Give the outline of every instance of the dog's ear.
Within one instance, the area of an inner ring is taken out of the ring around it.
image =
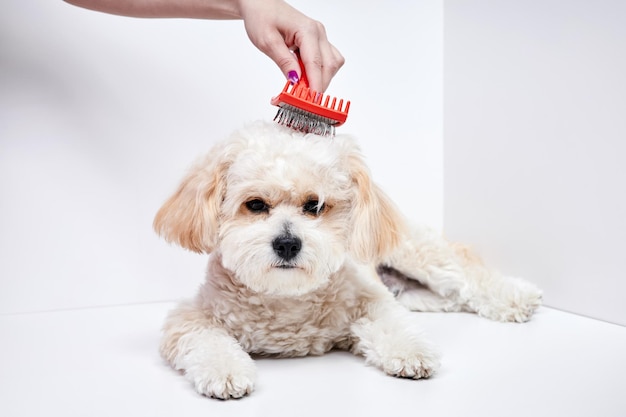
[[[384,192],[372,181],[369,171],[360,154],[352,154],[349,159],[349,164],[353,183],[354,197],[351,210],[352,227],[350,241],[350,251],[359,259],[365,261],[377,261],[396,247],[406,227],[404,219],[394,204]]]
[[[209,253],[214,249],[217,243],[217,237],[219,225],[220,207],[225,191],[225,178],[229,164],[222,156],[222,149],[218,146],[202,161],[195,166],[182,181],[177,190],[163,205],[156,215],[153,224],[155,231],[169,242],[176,243],[185,248],[198,253]]]

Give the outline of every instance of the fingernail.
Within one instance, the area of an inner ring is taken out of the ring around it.
[[[297,72],[292,70],[293,71],[289,71],[288,76],[288,80],[293,84],[297,83],[299,80],[299,78]]]

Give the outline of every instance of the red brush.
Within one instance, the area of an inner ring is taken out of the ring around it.
[[[302,71],[302,75],[299,81],[294,84],[288,81],[280,94],[271,100],[271,104],[280,107],[274,119],[278,123],[299,131],[325,136],[334,136],[336,126],[340,126],[346,121],[350,105],[350,101],[339,100],[335,97],[325,96],[310,89],[303,65],[298,56]]]

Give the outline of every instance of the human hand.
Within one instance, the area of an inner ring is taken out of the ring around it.
[[[69,3],[90,9],[113,14],[138,17],[170,17],[220,19],[243,19],[248,36],[254,45],[276,63],[288,79],[294,82],[301,78],[301,68],[293,51],[298,50],[306,72],[310,88],[314,91],[322,93],[326,90],[331,80],[344,63],[344,58],[334,46],[328,41],[323,24],[306,16],[282,0],[160,0],[156,1],[134,0],[64,0]]]
[[[345,62],[344,56],[328,41],[323,24],[306,16],[282,0],[240,0],[240,12],[243,19],[248,36],[254,45],[274,61],[290,81],[294,82],[301,78],[301,69],[297,58],[293,52],[298,49],[311,90],[322,93],[326,90],[332,79]]]

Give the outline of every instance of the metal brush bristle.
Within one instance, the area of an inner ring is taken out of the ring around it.
[[[274,119],[278,123],[298,131],[306,133],[310,133],[322,136],[334,137],[335,133],[334,120],[327,118],[305,111],[293,106],[282,103]]]

